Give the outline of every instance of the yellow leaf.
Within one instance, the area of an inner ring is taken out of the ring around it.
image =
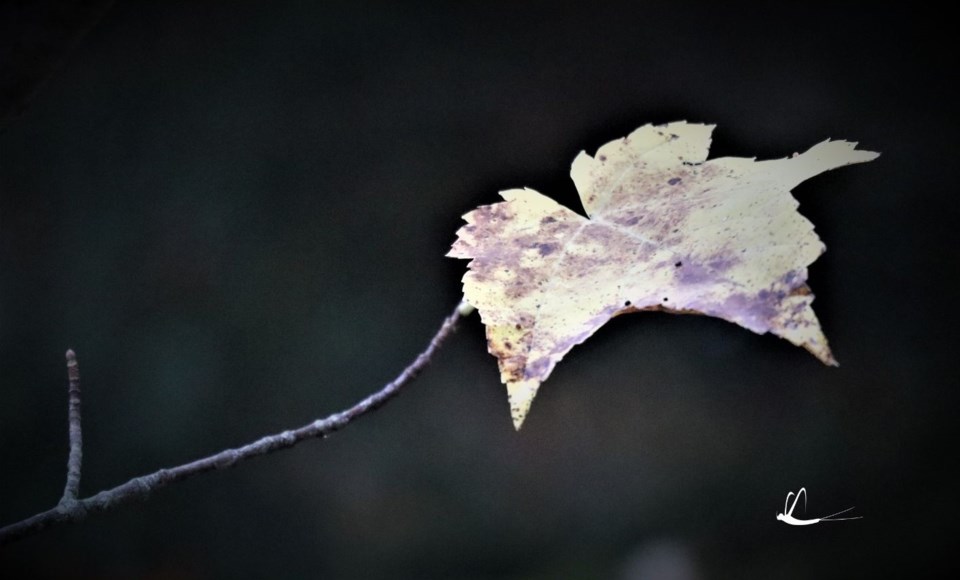
[[[502,381],[506,384],[514,426],[519,430],[539,387],[566,353],[616,315],[645,309],[704,314],[728,320],[760,334],[770,332],[806,349],[827,365],[836,364],[811,306],[814,297],[807,286],[807,267],[825,250],[811,223],[797,212],[798,203],[789,191],[801,182],[824,171],[877,158],[877,153],[855,149],[855,143],[828,140],[789,158],[765,161],[745,158],[720,158],[706,161],[713,126],[680,122],[659,126],[645,125],[624,138],[603,145],[593,157],[582,151],[572,164],[572,175],[588,218],[584,217],[531,189],[501,191],[504,201],[468,212],[448,256],[471,259],[463,281],[464,299],[478,310],[487,331],[489,351],[498,358]]]

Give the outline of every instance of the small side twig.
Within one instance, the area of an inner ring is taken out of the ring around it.
[[[52,525],[83,520],[91,513],[111,510],[137,499],[145,498],[155,491],[170,484],[205,472],[230,468],[243,460],[291,447],[306,439],[321,438],[341,429],[354,420],[380,407],[399,393],[403,386],[412,381],[429,362],[436,351],[455,329],[460,318],[469,314],[473,309],[461,303],[445,320],[425,350],[392,381],[376,392],[368,396],[349,408],[298,428],[267,436],[235,449],[227,449],[195,461],[134,478],[118,486],[82,499],[77,499],[80,474],[81,451],[79,375],[75,356],[71,350],[67,354],[70,383],[70,452],[67,481],[63,497],[56,507],[0,529],[0,546],[39,532]]]
[[[68,390],[69,408],[68,412],[69,428],[69,443],[70,447],[68,459],[65,489],[59,505],[65,507],[69,507],[71,503],[75,502],[78,496],[81,473],[82,455],[81,401],[79,368],[74,351],[70,349],[66,353],[68,376]]]

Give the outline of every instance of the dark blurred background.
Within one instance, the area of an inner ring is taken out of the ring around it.
[[[914,578],[944,565],[956,568],[956,317],[953,308],[957,228],[955,38],[937,15],[811,7],[743,12],[670,3],[558,3],[168,2],[43,1],[0,3],[0,525],[50,508],[62,492],[67,446],[64,350],[77,349],[84,379],[85,494],[329,414],[381,386],[417,354],[458,299],[465,263],[443,257],[465,212],[512,187],[531,186],[581,211],[568,171],[573,158],[648,122],[685,120],[718,123],[712,155],[783,157],[832,136],[884,153],[876,162],[831,172],[801,185],[795,193],[830,250],[810,269],[816,308],[842,367],[828,369],[799,348],[713,319],[652,314],[619,317],[570,354],[543,388],[521,433],[512,430],[504,391],[476,315],[467,321],[425,374],[397,400],[333,437],[175,485],[140,503],[0,548],[0,576],[7,578],[676,578]],[[864,519],[795,529],[774,520],[788,490],[808,489],[810,518],[853,506]]]

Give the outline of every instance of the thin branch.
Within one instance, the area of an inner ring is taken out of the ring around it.
[[[78,498],[81,473],[82,455],[81,402],[79,367],[73,349],[66,351],[68,378],[68,390],[69,408],[68,412],[70,449],[68,458],[66,483],[63,495],[60,501],[60,505],[68,506]]]
[[[378,408],[397,395],[404,385],[412,381],[429,362],[436,351],[455,329],[461,317],[470,313],[472,309],[461,304],[446,318],[426,349],[390,383],[347,409],[298,428],[267,436],[238,448],[225,450],[201,459],[172,468],[161,469],[153,473],[135,478],[114,488],[97,493],[87,498],[61,502],[56,507],[0,529],[0,546],[36,533],[52,525],[83,520],[91,513],[111,510],[137,499],[144,499],[155,491],[170,484],[209,471],[227,469],[244,460],[294,446],[304,440],[324,437],[342,428],[363,415]],[[73,446],[73,392],[71,388],[71,455],[68,471],[68,483],[64,496],[65,500],[71,489],[70,469],[76,467],[77,485],[79,481],[79,378],[77,374],[77,448]],[[74,464],[73,450],[78,449],[76,464]]]

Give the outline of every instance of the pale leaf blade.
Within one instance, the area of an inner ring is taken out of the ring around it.
[[[571,347],[584,341],[612,317],[625,312],[649,309],[699,313],[726,319],[758,333],[772,332],[809,351],[826,364],[836,364],[811,306],[813,296],[806,284],[807,268],[825,249],[808,220],[797,212],[798,203],[789,191],[799,183],[826,170],[874,159],[878,154],[856,149],[853,143],[826,140],[800,156],[761,162],[746,158],[723,158],[706,161],[713,126],[680,122],[659,126],[648,125],[601,147],[594,157],[582,152],[575,160],[571,172],[589,220],[532,190],[510,190],[501,194],[506,201],[470,211],[449,256],[471,259],[464,281],[464,298],[477,308],[487,329],[488,348],[498,359],[515,426],[519,429],[540,386]]]

